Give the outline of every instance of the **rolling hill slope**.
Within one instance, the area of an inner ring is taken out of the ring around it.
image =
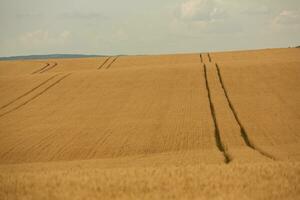
[[[16,61],[0,61],[0,199],[77,199],[175,199],[294,199],[300,195],[300,116],[300,50],[295,48],[249,51],[204,53],[150,56],[124,56]]]

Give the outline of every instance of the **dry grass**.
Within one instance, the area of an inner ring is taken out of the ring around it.
[[[300,132],[299,114],[300,104],[299,49],[274,49],[267,50],[202,54],[165,55],[153,56],[129,56],[75,59],[55,59],[49,60],[0,62],[0,199],[172,199],[296,199],[300,194],[300,168],[299,164]],[[229,163],[225,164],[227,154]]]
[[[300,68],[299,49],[278,49],[274,50],[270,50],[254,52],[244,52],[243,59],[238,59],[230,61],[226,59],[228,55],[219,53],[214,56],[221,61],[219,63],[222,75],[233,104],[245,128],[249,134],[249,138],[259,148],[280,160],[300,160],[299,145],[300,147],[300,136],[299,132],[300,128],[299,118],[300,108]]]
[[[19,173],[20,169],[16,172],[6,173],[0,173],[0,183],[1,187],[0,194],[0,199],[17,199],[21,197],[24,199],[296,199],[300,194],[300,181],[299,177],[300,169],[299,163],[265,163],[241,165],[204,165],[179,167],[165,166],[166,167],[130,168],[100,169],[96,168],[83,168],[77,163],[75,167],[71,168],[56,170],[47,170],[47,166],[41,171],[36,172],[32,170],[28,172]],[[34,165],[24,165],[22,167],[34,167]]]

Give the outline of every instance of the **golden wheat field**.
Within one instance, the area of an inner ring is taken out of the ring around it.
[[[0,61],[0,199],[172,199],[300,199],[300,49],[287,48],[246,51],[142,56],[121,56],[69,59],[30,60],[18,61]]]

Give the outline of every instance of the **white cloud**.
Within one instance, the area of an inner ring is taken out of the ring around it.
[[[170,25],[171,32],[177,35],[184,35],[185,37],[194,38],[206,36],[213,34],[216,35],[220,34],[235,33],[240,31],[240,26],[238,26],[234,20],[230,19],[230,15],[227,13],[229,4],[224,2],[221,0],[186,0],[179,5],[178,5],[176,10],[175,15]]]
[[[300,24],[300,11],[298,10],[283,10],[279,15],[274,18],[273,23],[273,24],[278,25],[291,25]]]
[[[184,2],[179,6],[179,17],[181,20],[194,21],[198,21],[208,22],[220,19],[226,17],[226,11],[220,6],[219,1],[213,0],[188,0]]]
[[[61,33],[55,34],[50,34],[49,31],[45,30],[34,30],[36,31],[28,32],[20,36],[19,39],[20,43],[25,46],[33,46],[37,47],[42,46],[56,45],[60,45],[64,44],[67,41],[71,34],[69,31],[62,31]]]
[[[20,38],[19,38],[21,42],[22,43],[26,45],[27,44],[32,44],[36,45],[38,44],[49,40],[49,35],[48,31],[38,30],[32,32],[28,32],[20,36]]]

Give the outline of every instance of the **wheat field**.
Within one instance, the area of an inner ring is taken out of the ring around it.
[[[28,60],[20,61],[0,61],[0,199],[299,199],[300,193],[300,49],[287,48],[246,51],[142,56],[119,56],[71,59]]]

